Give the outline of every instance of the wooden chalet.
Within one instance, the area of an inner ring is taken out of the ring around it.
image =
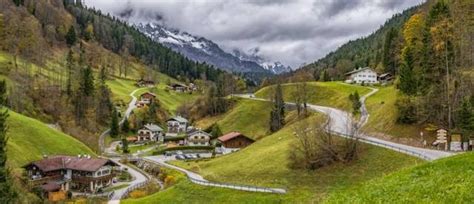
[[[40,186],[45,192],[51,192],[60,190],[64,191],[73,190],[81,192],[87,192],[92,193],[97,192],[98,189],[111,185],[115,174],[114,170],[119,166],[109,159],[95,158],[91,158],[91,156],[83,155],[85,156],[53,156],[47,157],[41,160],[35,161],[23,166],[27,173],[28,184],[32,187]]]
[[[237,149],[244,148],[253,143],[254,141],[253,139],[249,138],[241,133],[239,132],[230,132],[218,138],[218,140],[222,145],[223,147],[233,149]]]

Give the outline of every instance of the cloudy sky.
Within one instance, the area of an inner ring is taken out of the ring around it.
[[[419,3],[424,0],[86,0],[86,4],[91,7],[95,7],[112,14],[117,14],[129,8],[133,9],[131,21],[136,22],[155,22],[193,34],[207,38],[217,43],[225,50],[238,49],[245,52],[252,50],[258,50],[258,54],[272,61],[278,61],[296,68],[304,63],[310,63],[324,56],[349,40],[370,34],[394,14]]]

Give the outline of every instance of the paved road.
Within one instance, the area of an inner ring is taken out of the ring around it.
[[[124,164],[120,163],[118,158],[114,158],[113,161],[118,164],[123,168],[127,168],[129,173],[131,174],[134,179],[134,180],[128,183],[130,184],[128,187],[116,190],[108,203],[109,204],[116,204],[120,203],[120,201],[127,193],[128,189],[132,188],[135,186],[145,182],[149,179],[148,177],[144,175],[140,172]]]
[[[274,188],[270,188],[250,186],[240,185],[228,184],[213,182],[211,182],[205,179],[200,175],[191,171],[181,168],[167,163],[165,162],[173,159],[171,157],[161,156],[150,156],[148,157],[144,157],[145,160],[154,163],[170,168],[177,170],[186,174],[190,181],[196,184],[200,185],[217,187],[226,188],[244,191],[258,192],[282,194],[286,193],[286,189]]]
[[[134,177],[135,179],[131,181],[128,187],[116,190],[108,203],[111,204],[116,204],[120,203],[120,198],[124,197],[128,190],[133,188],[137,185],[147,181],[149,178],[140,172],[126,165],[119,162],[119,158],[109,158],[112,160],[123,168],[127,168],[128,173]],[[110,129],[105,130],[99,137],[99,148],[101,152],[107,155],[116,156],[121,156],[115,152],[115,148],[119,143],[118,141],[111,144],[111,147],[105,149],[105,136],[109,135]],[[132,112],[136,107],[136,103],[137,99],[134,95],[137,91],[144,89],[145,88],[139,88],[131,92],[130,95],[132,99],[129,104],[127,110],[126,110],[122,119],[119,123],[121,125],[125,120],[125,118],[129,117]]]
[[[147,89],[145,88],[138,88],[131,92],[130,95],[132,98],[132,99],[129,104],[127,109],[124,114],[124,116],[120,122],[119,120],[119,125],[121,125],[125,120],[125,118],[128,118],[132,112],[136,107],[137,98],[133,95],[138,91],[143,89]],[[110,134],[110,129],[108,129],[102,133],[99,137],[99,148],[101,152],[104,152],[105,150],[105,137]]]
[[[450,152],[435,150],[420,148],[384,140],[377,138],[367,134],[361,134],[357,136],[362,142],[370,144],[375,145],[407,154],[418,157],[422,159],[430,161],[445,157],[454,155],[454,153]],[[326,114],[329,118],[329,123],[330,131],[344,137],[347,137],[351,131],[352,118],[350,114],[344,111],[335,108],[308,104],[309,110],[317,111]],[[361,97],[361,101],[362,105],[361,110],[361,118],[357,124],[360,128],[367,122],[370,115],[369,114],[365,106],[365,100],[370,96],[376,93],[379,90],[371,87],[372,91],[371,92]],[[233,96],[235,96],[255,100],[266,101],[270,100],[260,98],[256,98],[253,94],[238,94]],[[290,102],[286,102],[287,105],[296,105]]]

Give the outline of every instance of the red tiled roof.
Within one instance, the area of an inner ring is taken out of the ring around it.
[[[240,136],[246,137],[247,138],[251,140],[253,140],[249,138],[239,132],[231,132],[229,133],[228,133],[218,138],[219,141],[224,142]]]
[[[80,157],[82,158],[71,156],[53,156],[37,161],[31,163],[28,165],[35,165],[40,169],[45,172],[63,169],[69,169],[83,171],[87,171],[92,172],[97,170],[111,161],[107,159],[95,158],[90,158]]]
[[[51,192],[56,191],[61,189],[61,186],[58,184],[54,182],[49,182],[47,183],[42,185],[41,187],[44,191],[49,192]]]

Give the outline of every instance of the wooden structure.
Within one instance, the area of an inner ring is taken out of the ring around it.
[[[155,82],[151,80],[147,80],[141,79],[136,82],[136,86],[141,87],[153,87],[155,86]]]
[[[98,158],[91,158],[91,156],[85,155],[81,155],[76,157],[72,156],[55,156],[47,157],[41,160],[32,162],[24,166],[27,172],[28,182],[31,187],[40,186],[47,192],[54,192],[58,190],[67,191],[71,189],[83,192],[97,192],[98,189],[108,186],[112,184],[112,180],[115,176],[114,170],[118,165],[111,160]]]
[[[234,149],[239,148],[244,148],[253,143],[254,141],[253,139],[249,138],[241,133],[239,132],[230,132],[218,138],[218,141],[221,142],[222,146],[226,148],[230,148]]]

